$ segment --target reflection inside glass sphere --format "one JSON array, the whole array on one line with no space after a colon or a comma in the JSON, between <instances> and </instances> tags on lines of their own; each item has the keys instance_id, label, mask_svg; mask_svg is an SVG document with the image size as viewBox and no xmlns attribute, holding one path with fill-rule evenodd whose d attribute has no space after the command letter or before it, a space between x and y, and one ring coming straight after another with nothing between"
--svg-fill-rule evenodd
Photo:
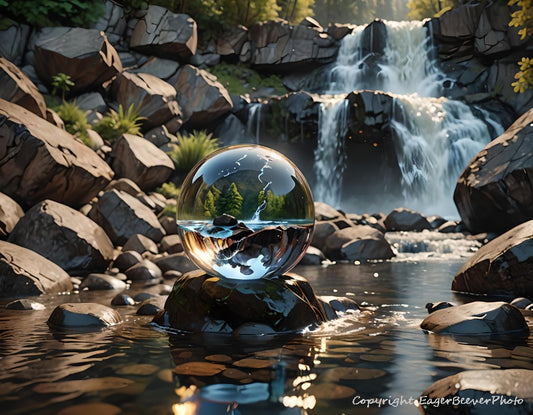
<instances>
[{"instance_id":1,"label":"reflection inside glass sphere","mask_svg":"<svg viewBox=\"0 0 533 415\"><path fill-rule=\"evenodd\" d=\"M188 175L183 184L177 206L177 223L185 251L195 264L211 275L237 279L253 279L282 274L292 268L303 256L310 242L314 226L314 206L311 191L304 177L294 164L281 154L271 149L256 145L238 145L224 148L213 153L197 165Z\"/></svg>"}]
</instances>

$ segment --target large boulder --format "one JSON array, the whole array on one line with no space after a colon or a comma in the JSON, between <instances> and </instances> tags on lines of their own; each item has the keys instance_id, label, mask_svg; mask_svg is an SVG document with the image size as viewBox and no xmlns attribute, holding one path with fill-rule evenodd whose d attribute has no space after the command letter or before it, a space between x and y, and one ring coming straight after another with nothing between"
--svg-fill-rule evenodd
<instances>
[{"instance_id":1,"label":"large boulder","mask_svg":"<svg viewBox=\"0 0 533 415\"><path fill-rule=\"evenodd\" d=\"M521 296L533 298L533 219L512 229L481 247L463 266L456 274L452 284L452 290L475 294L498 295L504 295L512 297L517 297Z\"/></svg>"},{"instance_id":2,"label":"large boulder","mask_svg":"<svg viewBox=\"0 0 533 415\"><path fill-rule=\"evenodd\" d=\"M0 241L0 297L27 296L69 291L73 289L69 275L57 265L40 255L26 248L4 241Z\"/></svg>"},{"instance_id":3,"label":"large boulder","mask_svg":"<svg viewBox=\"0 0 533 415\"><path fill-rule=\"evenodd\" d=\"M337 230L327 238L323 249L324 253L328 259L337 260L362 261L380 259L388 259L393 258L394 254L389 244L382 233L376 229L365 225L356 225Z\"/></svg>"},{"instance_id":4,"label":"large boulder","mask_svg":"<svg viewBox=\"0 0 533 415\"><path fill-rule=\"evenodd\" d=\"M115 245L124 245L131 236L135 234L142 234L158 243L165 234L165 233L156 216L148 207L134 197L126 193L116 190L112 190L104 193L93 206L88 216L101 226Z\"/></svg>"},{"instance_id":5,"label":"large boulder","mask_svg":"<svg viewBox=\"0 0 533 415\"><path fill-rule=\"evenodd\" d=\"M0 239L3 239L9 235L20 219L20 218L24 216L24 212L18 203L17 203L7 195L0 193Z\"/></svg>"},{"instance_id":6,"label":"large boulder","mask_svg":"<svg viewBox=\"0 0 533 415\"><path fill-rule=\"evenodd\" d=\"M470 336L512 335L527 336L529 333L528 325L519 309L505 302L487 302L477 301L471 303L440 309L433 312L426 317L422 322L420 326L424 330L439 334L459 335Z\"/></svg>"},{"instance_id":7,"label":"large boulder","mask_svg":"<svg viewBox=\"0 0 533 415\"><path fill-rule=\"evenodd\" d=\"M105 0L105 12L103 16L99 18L92 28L99 30L104 31L111 44L115 45L121 42L127 28L127 19L124 7L110 0Z\"/></svg>"},{"instance_id":8,"label":"large boulder","mask_svg":"<svg viewBox=\"0 0 533 415\"><path fill-rule=\"evenodd\" d=\"M86 274L92 272L105 271L113 258L113 246L110 240L101 227L80 212L59 203L50 200L46 200L32 207L17 224L10 235L8 241L35 251L58 265L66 271L72 274Z\"/></svg>"},{"instance_id":9,"label":"large boulder","mask_svg":"<svg viewBox=\"0 0 533 415\"><path fill-rule=\"evenodd\" d=\"M32 29L30 26L12 21L10 21L8 27L0 31L0 56L1 56L12 62L16 65L20 65L22 63L28 39ZM3 24L5 24L7 19L4 20Z\"/></svg>"},{"instance_id":10,"label":"large boulder","mask_svg":"<svg viewBox=\"0 0 533 415\"><path fill-rule=\"evenodd\" d=\"M195 21L187 15L173 13L160 6L150 5L144 16L137 22L130 39L130 47L140 52L176 60L183 60L188 58L196 53L197 45L197 26Z\"/></svg>"},{"instance_id":11,"label":"large boulder","mask_svg":"<svg viewBox=\"0 0 533 415\"><path fill-rule=\"evenodd\" d=\"M136 183L142 190L146 191L158 186L166 181L174 169L174 165L171 159L161 150L144 138L128 134L123 134L113 145L112 157L113 157L112 167L117 177L130 179Z\"/></svg>"},{"instance_id":12,"label":"large boulder","mask_svg":"<svg viewBox=\"0 0 533 415\"><path fill-rule=\"evenodd\" d=\"M142 120L143 128L145 130L161 125L175 117L181 116L181 111L176 100L176 91L173 86L153 75L145 73L135 73L123 72L116 79L113 83L113 92L118 103L122 105L125 110L132 105L138 109L138 115L146 118Z\"/></svg>"},{"instance_id":13,"label":"large boulder","mask_svg":"<svg viewBox=\"0 0 533 415\"><path fill-rule=\"evenodd\" d=\"M240 55L243 48L244 44L248 42L248 29L243 26L239 26L230 28L222 32L217 38L216 52L220 55L223 56Z\"/></svg>"},{"instance_id":14,"label":"large boulder","mask_svg":"<svg viewBox=\"0 0 533 415\"><path fill-rule=\"evenodd\" d=\"M390 212L385 219L384 222L387 231L419 231L431 229L431 225L425 216L420 213L410 209L404 208L396 208Z\"/></svg>"},{"instance_id":15,"label":"large boulder","mask_svg":"<svg viewBox=\"0 0 533 415\"><path fill-rule=\"evenodd\" d=\"M111 181L114 171L91 149L75 139L67 132L62 130L25 109L19 106L0 99L0 171L0 187L2 191L23 205L31 206L45 199L50 199L74 207L79 207L88 202Z\"/></svg>"},{"instance_id":16,"label":"large boulder","mask_svg":"<svg viewBox=\"0 0 533 415\"><path fill-rule=\"evenodd\" d=\"M71 80L74 84L69 91L75 95L90 88L101 86L104 82L109 80L122 71L122 65L118 53L108 41L104 32L93 29L89 29L66 27L49 27L41 29L34 47L34 66L39 77L50 86L53 77L59 73L63 73L70 76Z\"/></svg>"},{"instance_id":17,"label":"large boulder","mask_svg":"<svg viewBox=\"0 0 533 415\"><path fill-rule=\"evenodd\" d=\"M502 413L511 414L529 414L533 412L533 370L523 369L492 369L488 370L467 370L441 379L434 383L425 390L418 399L419 409L424 414L469 414L474 415Z\"/></svg>"},{"instance_id":18,"label":"large boulder","mask_svg":"<svg viewBox=\"0 0 533 415\"><path fill-rule=\"evenodd\" d=\"M46 118L46 105L45 100L31 80L16 66L5 58L0 57L0 85L3 85L0 89L0 97L6 100L19 105L29 110L42 118Z\"/></svg>"},{"instance_id":19,"label":"large boulder","mask_svg":"<svg viewBox=\"0 0 533 415\"><path fill-rule=\"evenodd\" d=\"M230 95L224 86L218 82L216 77L205 70L199 69L191 65L186 65L180 69L176 77L171 78L170 82L174 85L177 91L177 99L183 111L184 119L190 127L203 127L207 124L228 113L232 110L233 104Z\"/></svg>"},{"instance_id":20,"label":"large boulder","mask_svg":"<svg viewBox=\"0 0 533 415\"><path fill-rule=\"evenodd\" d=\"M461 175L457 183L454 195L454 201L465 225L472 233L489 232L504 232L521 223L533 218L533 109L530 109L515 122L507 131L487 145L472 160Z\"/></svg>"},{"instance_id":21,"label":"large boulder","mask_svg":"<svg viewBox=\"0 0 533 415\"><path fill-rule=\"evenodd\" d=\"M316 326L327 320L323 307L306 280L294 274L288 274L273 278L242 281L213 277L199 270L184 275L175 282L174 287L166 302L164 312L159 313L154 319L154 323L184 331L195 332L214 331L231 332L237 330L243 325L252 323L266 325L278 332L290 332L303 329L309 326Z\"/></svg>"}]
</instances>

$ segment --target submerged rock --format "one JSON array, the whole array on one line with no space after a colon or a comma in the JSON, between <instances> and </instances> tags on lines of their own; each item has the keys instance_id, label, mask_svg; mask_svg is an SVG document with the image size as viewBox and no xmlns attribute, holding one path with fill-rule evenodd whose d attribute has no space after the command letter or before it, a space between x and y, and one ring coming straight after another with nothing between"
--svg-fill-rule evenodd
<instances>
[{"instance_id":1,"label":"submerged rock","mask_svg":"<svg viewBox=\"0 0 533 415\"><path fill-rule=\"evenodd\" d=\"M50 316L47 323L50 327L55 328L93 327L99 327L112 326L121 323L122 319L119 313L112 308L96 303L65 303L56 307Z\"/></svg>"},{"instance_id":2,"label":"submerged rock","mask_svg":"<svg viewBox=\"0 0 533 415\"><path fill-rule=\"evenodd\" d=\"M434 311L422 321L421 328L425 330L439 334L446 334L472 336L489 335L529 335L529 330L527 324L519 309L507 303L501 302L485 302L477 301L470 303L446 308Z\"/></svg>"},{"instance_id":3,"label":"submerged rock","mask_svg":"<svg viewBox=\"0 0 533 415\"><path fill-rule=\"evenodd\" d=\"M5 308L7 309L18 310L44 310L46 307L42 304L38 302L28 299L19 299L6 304Z\"/></svg>"},{"instance_id":4,"label":"submerged rock","mask_svg":"<svg viewBox=\"0 0 533 415\"><path fill-rule=\"evenodd\" d=\"M233 331L247 323L263 324L273 328L277 332L290 332L304 329L309 326L316 326L327 320L324 308L305 279L292 273L273 278L242 281L238 281L210 276L201 270L185 274L176 281L172 292L167 299L164 312L159 313L154 319L155 323L175 329L190 332L218 331L217 327L226 327Z\"/></svg>"},{"instance_id":5,"label":"submerged rock","mask_svg":"<svg viewBox=\"0 0 533 415\"><path fill-rule=\"evenodd\" d=\"M477 294L502 295L514 297L521 296L533 298L533 219L512 229L481 247L457 273L452 283L452 289L456 291Z\"/></svg>"}]
</instances>

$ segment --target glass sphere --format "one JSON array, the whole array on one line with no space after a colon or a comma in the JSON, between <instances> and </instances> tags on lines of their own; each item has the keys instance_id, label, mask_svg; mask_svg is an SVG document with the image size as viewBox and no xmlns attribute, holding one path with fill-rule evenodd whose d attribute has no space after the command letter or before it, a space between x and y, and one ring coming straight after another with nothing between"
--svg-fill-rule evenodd
<instances>
[{"instance_id":1,"label":"glass sphere","mask_svg":"<svg viewBox=\"0 0 533 415\"><path fill-rule=\"evenodd\" d=\"M182 186L177 205L177 222L184 250L192 261L209 275L242 280L258 279L264 277L281 275L294 267L303 256L310 243L314 227L314 205L311 191L303 175L294 164L279 152L259 145L238 145L223 148L209 155L196 165L187 176Z\"/></svg>"}]
</instances>

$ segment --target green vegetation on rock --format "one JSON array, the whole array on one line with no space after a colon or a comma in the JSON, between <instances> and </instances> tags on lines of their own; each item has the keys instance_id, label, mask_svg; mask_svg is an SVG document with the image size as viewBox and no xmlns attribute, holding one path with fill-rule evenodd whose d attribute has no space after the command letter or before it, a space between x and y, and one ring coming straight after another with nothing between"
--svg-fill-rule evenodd
<instances>
[{"instance_id":1,"label":"green vegetation on rock","mask_svg":"<svg viewBox=\"0 0 533 415\"><path fill-rule=\"evenodd\" d=\"M145 117L139 116L139 106L131 104L125 112L121 104L119 107L119 111L117 112L111 109L104 117L95 124L94 128L103 138L113 142L123 134L141 135L140 131L141 121L145 119Z\"/></svg>"},{"instance_id":2,"label":"green vegetation on rock","mask_svg":"<svg viewBox=\"0 0 533 415\"><path fill-rule=\"evenodd\" d=\"M167 153L174 163L177 171L182 173L190 171L199 161L214 151L219 148L219 144L218 139L214 138L204 130L200 131L195 130L188 135L178 133L177 135L178 143L172 150Z\"/></svg>"},{"instance_id":3,"label":"green vegetation on rock","mask_svg":"<svg viewBox=\"0 0 533 415\"><path fill-rule=\"evenodd\" d=\"M84 144L91 146L91 143L87 132L90 127L85 114L76 104L75 102L70 102L64 101L59 105L52 108L54 109L65 124L65 128L68 132L81 139Z\"/></svg>"}]
</instances>

